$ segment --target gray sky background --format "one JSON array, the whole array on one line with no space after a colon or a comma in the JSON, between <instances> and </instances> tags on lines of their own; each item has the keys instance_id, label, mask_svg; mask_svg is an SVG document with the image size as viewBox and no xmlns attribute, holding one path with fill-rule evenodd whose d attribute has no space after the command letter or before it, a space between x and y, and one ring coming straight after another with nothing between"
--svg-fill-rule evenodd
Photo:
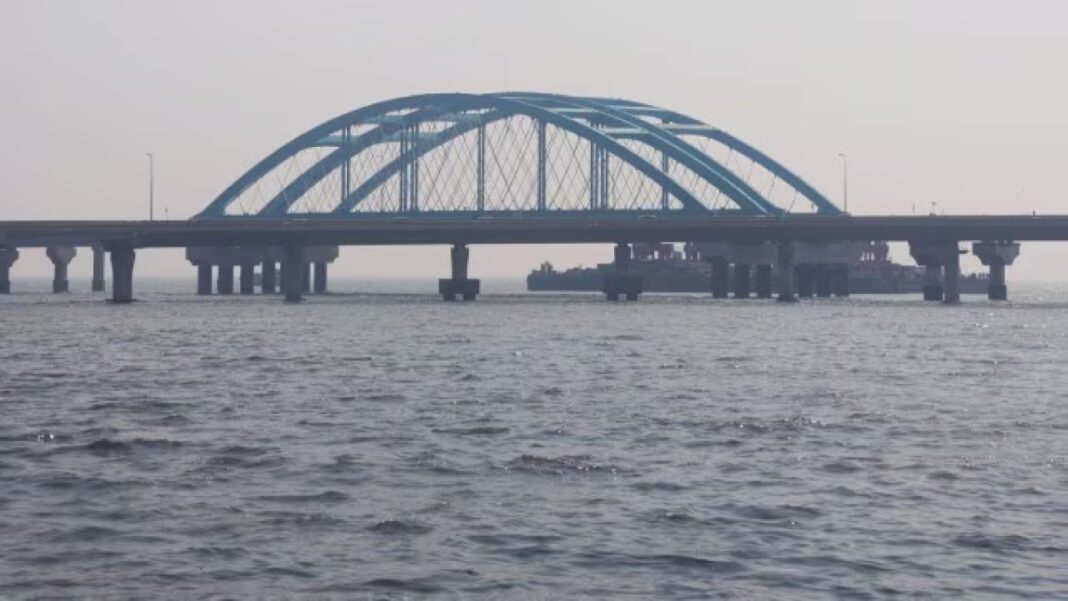
<instances>
[{"instance_id":1,"label":"gray sky background","mask_svg":"<svg viewBox=\"0 0 1068 601\"><path fill-rule=\"evenodd\" d=\"M180 2L3 0L0 4L0 172L3 184L0 219L59 218L144 218L147 214L147 151L157 155L157 215L185 219L201 209L245 169L292 137L329 117L378 100L420 92L526 90L631 98L688 112L748 140L798 172L828 196L841 200L841 150L850 154L850 210L856 214L904 214L929 211L933 201L945 213L1066 213L1068 149L1068 1L902 0L881 2L821 0L530 2L455 0L444 2L374 2L229 0ZM364 276L437 276L448 268L444 248L347 249L334 273ZM609 246L473 248L473 276L522 275L546 257L560 266L609 260ZM1068 279L1066 245L1027 244L1009 279ZM140 274L193 274L179 251L149 251L137 259ZM50 265L40 252L29 251L16 263L13 276L49 273ZM72 277L89 273L85 251L72 266Z\"/></svg>"}]
</instances>

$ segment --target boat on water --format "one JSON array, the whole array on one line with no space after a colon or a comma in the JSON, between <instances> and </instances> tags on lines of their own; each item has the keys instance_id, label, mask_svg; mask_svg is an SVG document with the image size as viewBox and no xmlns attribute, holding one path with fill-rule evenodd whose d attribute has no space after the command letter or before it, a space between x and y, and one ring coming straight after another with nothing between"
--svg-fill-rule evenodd
<instances>
[{"instance_id":1,"label":"boat on water","mask_svg":"<svg viewBox=\"0 0 1068 601\"><path fill-rule=\"evenodd\" d=\"M637 248L629 264L629 271L642 277L644 292L707 292L711 289L712 265L696 252L691 252L691 245L687 244L682 253L669 243ZM918 294L922 292L924 271L922 267L895 263L889 257L889 247L885 242L877 241L858 245L856 258L848 264L848 289L851 294ZM603 263L593 267L580 266L558 271L549 262L544 262L526 277L527 289L531 291L601 291L604 275L615 272L613 263ZM987 294L987 274L961 274L960 291L965 294ZM734 277L728 279L733 286Z\"/></svg>"}]
</instances>

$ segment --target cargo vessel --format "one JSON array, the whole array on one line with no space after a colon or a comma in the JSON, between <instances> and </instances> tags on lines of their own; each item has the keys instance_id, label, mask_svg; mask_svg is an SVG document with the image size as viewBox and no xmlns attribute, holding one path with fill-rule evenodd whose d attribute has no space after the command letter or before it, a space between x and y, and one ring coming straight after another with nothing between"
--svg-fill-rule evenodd
<instances>
[{"instance_id":1,"label":"cargo vessel","mask_svg":"<svg viewBox=\"0 0 1068 601\"><path fill-rule=\"evenodd\" d=\"M685 252L676 251L673 244L652 245L655 252L636 252L630 263L629 271L642 276L644 292L709 292L711 285L712 265L685 246ZM889 257L889 247L884 241L859 244L855 259L848 263L848 289L851 294L922 294L924 271L922 267L895 263ZM601 291L604 274L614 272L613 263L603 263L593 267L574 267L558 272L550 263L544 262L526 277L527 289L531 291ZM961 274L960 291L965 294L984 294L988 291L986 274Z\"/></svg>"}]
</instances>

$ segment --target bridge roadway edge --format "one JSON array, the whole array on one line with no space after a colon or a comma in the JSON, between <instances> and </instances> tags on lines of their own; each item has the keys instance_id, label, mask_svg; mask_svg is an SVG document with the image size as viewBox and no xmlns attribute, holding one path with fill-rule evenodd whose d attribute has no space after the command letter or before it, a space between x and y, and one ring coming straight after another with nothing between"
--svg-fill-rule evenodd
<instances>
[{"instance_id":1,"label":"bridge roadway edge","mask_svg":"<svg viewBox=\"0 0 1068 601\"><path fill-rule=\"evenodd\" d=\"M1032 241L1068 241L1068 215L1042 216L1027 215L981 216L827 216L745 217L660 216L652 218L492 218L365 218L348 220L243 218L178 221L0 221L0 246L17 248L56 245L85 246L114 243L140 248L282 244L337 245L536 244L690 241L761 242L787 241L821 243L880 240L893 241L974 241L997 240Z\"/></svg>"}]
</instances>

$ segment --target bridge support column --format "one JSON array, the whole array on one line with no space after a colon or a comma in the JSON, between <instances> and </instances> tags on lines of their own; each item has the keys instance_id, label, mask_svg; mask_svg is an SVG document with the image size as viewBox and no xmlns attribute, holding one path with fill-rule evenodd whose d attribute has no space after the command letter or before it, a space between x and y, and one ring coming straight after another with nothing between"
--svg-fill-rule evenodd
<instances>
[{"instance_id":1,"label":"bridge support column","mask_svg":"<svg viewBox=\"0 0 1068 601\"><path fill-rule=\"evenodd\" d=\"M133 302L133 274L135 259L135 252L132 246L120 245L109 248L112 271L112 303L123 304Z\"/></svg>"},{"instance_id":2,"label":"bridge support column","mask_svg":"<svg viewBox=\"0 0 1068 601\"><path fill-rule=\"evenodd\" d=\"M750 295L750 284L751 280L750 273L750 265L742 263L735 263L734 266L733 290L735 299L747 299Z\"/></svg>"},{"instance_id":3,"label":"bridge support column","mask_svg":"<svg viewBox=\"0 0 1068 601\"><path fill-rule=\"evenodd\" d=\"M480 280L468 278L469 256L470 252L466 244L459 243L452 246L450 252L451 278L445 279L439 279L439 293L445 301L454 301L459 297L465 301L474 301L480 290Z\"/></svg>"},{"instance_id":4,"label":"bridge support column","mask_svg":"<svg viewBox=\"0 0 1068 601\"><path fill-rule=\"evenodd\" d=\"M301 264L300 270L301 288L303 293L311 293L312 273L312 263L305 262Z\"/></svg>"},{"instance_id":5,"label":"bridge support column","mask_svg":"<svg viewBox=\"0 0 1068 601\"><path fill-rule=\"evenodd\" d=\"M960 276L960 250L957 242L953 242L946 245L944 249L943 270L944 268L944 293L943 304L960 304L960 298L959 280Z\"/></svg>"},{"instance_id":6,"label":"bridge support column","mask_svg":"<svg viewBox=\"0 0 1068 601\"><path fill-rule=\"evenodd\" d=\"M10 294L11 289L10 274L10 269L13 264L19 257L19 253L17 249L13 247L0 247L0 294Z\"/></svg>"},{"instance_id":7,"label":"bridge support column","mask_svg":"<svg viewBox=\"0 0 1068 601\"><path fill-rule=\"evenodd\" d=\"M277 263L272 257L263 261L261 268L261 292L264 294L272 294L276 293Z\"/></svg>"},{"instance_id":8,"label":"bridge support column","mask_svg":"<svg viewBox=\"0 0 1068 601\"><path fill-rule=\"evenodd\" d=\"M813 295L813 287L814 265L804 263L796 266L795 269L797 292L798 297L803 298L811 298Z\"/></svg>"},{"instance_id":9,"label":"bridge support column","mask_svg":"<svg viewBox=\"0 0 1068 601\"><path fill-rule=\"evenodd\" d=\"M302 300L303 284L303 276L305 264L302 247L295 245L284 247L281 272L281 277L282 292L286 302L298 302Z\"/></svg>"},{"instance_id":10,"label":"bridge support column","mask_svg":"<svg viewBox=\"0 0 1068 601\"><path fill-rule=\"evenodd\" d=\"M93 258L92 265L92 271L91 290L95 292L105 291L105 252L102 246L93 244L92 249Z\"/></svg>"},{"instance_id":11,"label":"bridge support column","mask_svg":"<svg viewBox=\"0 0 1068 601\"><path fill-rule=\"evenodd\" d=\"M831 277L831 285L834 296L839 297L847 297L850 295L849 282L849 264L839 264L833 266Z\"/></svg>"},{"instance_id":12,"label":"bridge support column","mask_svg":"<svg viewBox=\"0 0 1068 601\"><path fill-rule=\"evenodd\" d=\"M53 293L65 293L69 291L68 268L69 263L77 253L75 247L63 246L48 246L46 252L47 255L52 262L54 267L54 275L52 287Z\"/></svg>"},{"instance_id":13,"label":"bridge support column","mask_svg":"<svg viewBox=\"0 0 1068 601\"><path fill-rule=\"evenodd\" d=\"M942 271L943 253L939 242L917 242L913 241L909 243L911 255L917 264L924 266L923 293L923 300L928 301L943 301Z\"/></svg>"},{"instance_id":14,"label":"bridge support column","mask_svg":"<svg viewBox=\"0 0 1068 601\"><path fill-rule=\"evenodd\" d=\"M627 243L617 243L614 249L614 273L605 274L602 284L602 288L607 300L612 301L617 301L622 297L629 301L636 301L643 290L643 282L640 275L631 273L629 269L631 254L631 246Z\"/></svg>"},{"instance_id":15,"label":"bridge support column","mask_svg":"<svg viewBox=\"0 0 1068 601\"><path fill-rule=\"evenodd\" d=\"M829 298L832 294L832 282L833 266L826 264L818 264L813 266L813 270L815 293L818 298Z\"/></svg>"},{"instance_id":16,"label":"bridge support column","mask_svg":"<svg viewBox=\"0 0 1068 601\"><path fill-rule=\"evenodd\" d=\"M776 267L778 282L778 293L777 300L780 302L797 302L794 285L795 284L794 255L794 248L792 242L779 242L777 249L777 263Z\"/></svg>"},{"instance_id":17,"label":"bridge support column","mask_svg":"<svg viewBox=\"0 0 1068 601\"><path fill-rule=\"evenodd\" d=\"M755 275L755 289L756 297L762 299L772 298L772 266L768 264L761 264L756 266Z\"/></svg>"},{"instance_id":18,"label":"bridge support column","mask_svg":"<svg viewBox=\"0 0 1068 601\"><path fill-rule=\"evenodd\" d=\"M725 257L718 256L714 256L709 259L711 270L711 289L712 297L718 299L723 299L728 297L729 293L729 263Z\"/></svg>"},{"instance_id":19,"label":"bridge support column","mask_svg":"<svg viewBox=\"0 0 1068 601\"><path fill-rule=\"evenodd\" d=\"M228 263L218 264L217 293L221 295L229 295L233 294L234 288L234 265Z\"/></svg>"},{"instance_id":20,"label":"bridge support column","mask_svg":"<svg viewBox=\"0 0 1068 601\"><path fill-rule=\"evenodd\" d=\"M206 296L212 294L212 284L213 266L209 263L200 263L196 265L197 269L197 294Z\"/></svg>"},{"instance_id":21,"label":"bridge support column","mask_svg":"<svg viewBox=\"0 0 1068 601\"><path fill-rule=\"evenodd\" d=\"M240 267L239 293L243 295L249 295L254 294L255 290L254 281L254 264L242 264Z\"/></svg>"},{"instance_id":22,"label":"bridge support column","mask_svg":"<svg viewBox=\"0 0 1068 601\"><path fill-rule=\"evenodd\" d=\"M321 295L327 291L327 279L328 275L327 270L327 263L324 261L318 261L314 263L314 292Z\"/></svg>"},{"instance_id":23,"label":"bridge support column","mask_svg":"<svg viewBox=\"0 0 1068 601\"><path fill-rule=\"evenodd\" d=\"M1005 280L1005 267L1011 265L1019 253L1019 243L1001 241L1003 242L981 242L973 243L973 252L989 270L988 287L988 299L995 301L1002 301L1007 300L1007 288Z\"/></svg>"}]
</instances>

